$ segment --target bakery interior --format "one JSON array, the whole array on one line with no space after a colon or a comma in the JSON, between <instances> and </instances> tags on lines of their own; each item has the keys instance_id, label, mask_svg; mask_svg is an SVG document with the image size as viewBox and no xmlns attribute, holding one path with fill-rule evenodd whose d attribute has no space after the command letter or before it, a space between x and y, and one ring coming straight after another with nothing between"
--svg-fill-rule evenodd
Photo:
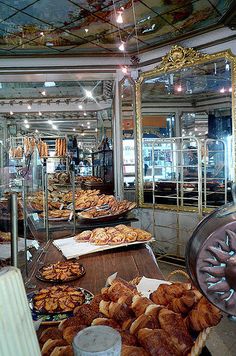
<instances>
[{"instance_id":1,"label":"bakery interior","mask_svg":"<svg viewBox=\"0 0 236 356\"><path fill-rule=\"evenodd\" d=\"M235 355L236 307L235 291L236 213L235 157L236 97L236 5L234 0L90 0L35 0L0 0L0 312L0 356L137 355L195 355L210 356ZM104 334L110 342L103 344L100 338Z\"/></svg>"}]
</instances>

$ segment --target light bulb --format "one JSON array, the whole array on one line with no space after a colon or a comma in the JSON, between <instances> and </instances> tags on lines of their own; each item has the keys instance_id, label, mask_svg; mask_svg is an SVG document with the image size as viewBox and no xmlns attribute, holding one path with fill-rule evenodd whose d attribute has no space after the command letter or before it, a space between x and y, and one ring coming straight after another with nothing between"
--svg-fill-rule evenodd
<instances>
[{"instance_id":1,"label":"light bulb","mask_svg":"<svg viewBox=\"0 0 236 356\"><path fill-rule=\"evenodd\" d=\"M54 130L57 130L57 126L53 124L52 127Z\"/></svg>"},{"instance_id":2,"label":"light bulb","mask_svg":"<svg viewBox=\"0 0 236 356\"><path fill-rule=\"evenodd\" d=\"M85 90L85 94L87 98L93 98L92 92L88 90Z\"/></svg>"},{"instance_id":3,"label":"light bulb","mask_svg":"<svg viewBox=\"0 0 236 356\"><path fill-rule=\"evenodd\" d=\"M24 123L27 124L28 122L27 118L26 120L25 118Z\"/></svg>"},{"instance_id":4,"label":"light bulb","mask_svg":"<svg viewBox=\"0 0 236 356\"><path fill-rule=\"evenodd\" d=\"M83 109L83 106L81 104L77 107L81 110Z\"/></svg>"},{"instance_id":5,"label":"light bulb","mask_svg":"<svg viewBox=\"0 0 236 356\"><path fill-rule=\"evenodd\" d=\"M10 111L10 115L13 115L13 113L14 112Z\"/></svg>"},{"instance_id":6,"label":"light bulb","mask_svg":"<svg viewBox=\"0 0 236 356\"><path fill-rule=\"evenodd\" d=\"M88 127L90 124L90 122L87 122Z\"/></svg>"},{"instance_id":7,"label":"light bulb","mask_svg":"<svg viewBox=\"0 0 236 356\"><path fill-rule=\"evenodd\" d=\"M121 43L118 48L119 48L120 51L124 51L125 49L124 44L122 41Z\"/></svg>"},{"instance_id":8,"label":"light bulb","mask_svg":"<svg viewBox=\"0 0 236 356\"><path fill-rule=\"evenodd\" d=\"M40 32L40 35L43 36L44 36L44 32Z\"/></svg>"},{"instance_id":9,"label":"light bulb","mask_svg":"<svg viewBox=\"0 0 236 356\"><path fill-rule=\"evenodd\" d=\"M48 120L49 125L50 124L53 124L52 120Z\"/></svg>"},{"instance_id":10,"label":"light bulb","mask_svg":"<svg viewBox=\"0 0 236 356\"><path fill-rule=\"evenodd\" d=\"M125 74L129 73L128 72L128 68L125 66L123 67L122 68L122 72Z\"/></svg>"},{"instance_id":11,"label":"light bulb","mask_svg":"<svg viewBox=\"0 0 236 356\"><path fill-rule=\"evenodd\" d=\"M39 110L38 115L41 116L42 116L42 114Z\"/></svg>"},{"instance_id":12,"label":"light bulb","mask_svg":"<svg viewBox=\"0 0 236 356\"><path fill-rule=\"evenodd\" d=\"M83 132L80 134L83 136L86 134Z\"/></svg>"},{"instance_id":13,"label":"light bulb","mask_svg":"<svg viewBox=\"0 0 236 356\"><path fill-rule=\"evenodd\" d=\"M25 124L25 126L27 129L31 126L29 124Z\"/></svg>"},{"instance_id":14,"label":"light bulb","mask_svg":"<svg viewBox=\"0 0 236 356\"><path fill-rule=\"evenodd\" d=\"M180 92L182 91L182 89L181 85L177 87L177 91Z\"/></svg>"},{"instance_id":15,"label":"light bulb","mask_svg":"<svg viewBox=\"0 0 236 356\"><path fill-rule=\"evenodd\" d=\"M38 133L38 130L36 128L35 133Z\"/></svg>"},{"instance_id":16,"label":"light bulb","mask_svg":"<svg viewBox=\"0 0 236 356\"><path fill-rule=\"evenodd\" d=\"M95 128L95 132L99 131L97 130L99 129Z\"/></svg>"},{"instance_id":17,"label":"light bulb","mask_svg":"<svg viewBox=\"0 0 236 356\"><path fill-rule=\"evenodd\" d=\"M30 104L27 106L28 110L31 110L31 105Z\"/></svg>"},{"instance_id":18,"label":"light bulb","mask_svg":"<svg viewBox=\"0 0 236 356\"><path fill-rule=\"evenodd\" d=\"M40 93L44 96L46 96L46 91L44 90Z\"/></svg>"},{"instance_id":19,"label":"light bulb","mask_svg":"<svg viewBox=\"0 0 236 356\"><path fill-rule=\"evenodd\" d=\"M88 113L84 112L84 116L87 116L87 114Z\"/></svg>"},{"instance_id":20,"label":"light bulb","mask_svg":"<svg viewBox=\"0 0 236 356\"><path fill-rule=\"evenodd\" d=\"M116 12L118 13L118 15L116 19L116 22L120 24L124 23L123 22L122 12L120 11Z\"/></svg>"},{"instance_id":21,"label":"light bulb","mask_svg":"<svg viewBox=\"0 0 236 356\"><path fill-rule=\"evenodd\" d=\"M220 93L225 93L225 88L224 87L220 89Z\"/></svg>"},{"instance_id":22,"label":"light bulb","mask_svg":"<svg viewBox=\"0 0 236 356\"><path fill-rule=\"evenodd\" d=\"M73 131L76 131L75 127L74 129L73 127Z\"/></svg>"},{"instance_id":23,"label":"light bulb","mask_svg":"<svg viewBox=\"0 0 236 356\"><path fill-rule=\"evenodd\" d=\"M229 92L232 92L232 87L230 87L229 90Z\"/></svg>"},{"instance_id":24,"label":"light bulb","mask_svg":"<svg viewBox=\"0 0 236 356\"><path fill-rule=\"evenodd\" d=\"M89 30L88 28L85 28L85 29L86 34Z\"/></svg>"}]
</instances>

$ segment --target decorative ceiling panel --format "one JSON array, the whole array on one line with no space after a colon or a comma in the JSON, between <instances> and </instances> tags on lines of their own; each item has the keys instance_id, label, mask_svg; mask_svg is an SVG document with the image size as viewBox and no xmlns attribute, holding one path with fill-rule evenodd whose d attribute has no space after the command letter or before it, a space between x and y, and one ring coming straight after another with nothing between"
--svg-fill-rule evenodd
<instances>
[{"instance_id":1,"label":"decorative ceiling panel","mask_svg":"<svg viewBox=\"0 0 236 356\"><path fill-rule=\"evenodd\" d=\"M27 55L88 54L95 55L99 53L110 55L118 54L123 55L118 48L121 42L124 42L126 54L136 54L141 50L147 50L152 46L156 46L202 31L222 25L223 17L232 12L232 8L235 4L234 0L131 0L23 0L0 0L0 55ZM118 24L116 18L122 10L123 23Z\"/></svg>"}]
</instances>

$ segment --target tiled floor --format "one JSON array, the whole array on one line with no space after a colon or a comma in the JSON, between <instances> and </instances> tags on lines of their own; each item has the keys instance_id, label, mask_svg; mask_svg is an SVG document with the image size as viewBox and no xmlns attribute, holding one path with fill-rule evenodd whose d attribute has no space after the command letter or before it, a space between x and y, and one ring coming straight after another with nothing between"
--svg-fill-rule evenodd
<instances>
[{"instance_id":1,"label":"tiled floor","mask_svg":"<svg viewBox=\"0 0 236 356\"><path fill-rule=\"evenodd\" d=\"M206 345L209 351L211 352L212 356L236 356L236 321L232 321L226 316L224 316L220 323L216 327L212 328L211 332L208 338ZM172 265L162 262L157 262L163 274L167 278L170 273L175 270L180 269L184 270L185 268ZM182 281L180 275L176 275L174 280Z\"/></svg>"}]
</instances>

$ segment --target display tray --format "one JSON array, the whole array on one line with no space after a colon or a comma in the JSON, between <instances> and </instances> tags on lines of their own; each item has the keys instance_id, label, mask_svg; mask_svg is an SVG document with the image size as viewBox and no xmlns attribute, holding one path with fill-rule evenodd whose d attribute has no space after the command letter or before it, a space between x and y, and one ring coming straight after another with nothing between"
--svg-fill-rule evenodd
<instances>
[{"instance_id":1,"label":"display tray","mask_svg":"<svg viewBox=\"0 0 236 356\"><path fill-rule=\"evenodd\" d=\"M54 246L58 248L66 259L70 259L89 254L114 249L121 247L125 247L138 245L147 243L155 241L153 237L149 240L145 241L137 241L129 243L125 243L114 245L94 245L88 242L78 242L73 238L75 237L70 237L72 238L60 239L53 241Z\"/></svg>"},{"instance_id":2,"label":"display tray","mask_svg":"<svg viewBox=\"0 0 236 356\"><path fill-rule=\"evenodd\" d=\"M103 222L115 220L126 215L127 214L129 210L127 211L119 214L113 215L107 215L96 217L90 218L84 217L82 213L77 213L77 216L80 218L78 219L89 221L87 222L98 221Z\"/></svg>"},{"instance_id":3,"label":"display tray","mask_svg":"<svg viewBox=\"0 0 236 356\"><path fill-rule=\"evenodd\" d=\"M76 280L80 278L85 275L86 272L84 266L82 265L80 265L81 274L79 275L75 275L70 277L66 279L46 279L43 275L42 277L42 272L48 267L52 266L54 264L48 264L43 266L39 269L38 270L35 275L36 278L44 282L55 283L65 283Z\"/></svg>"},{"instance_id":4,"label":"display tray","mask_svg":"<svg viewBox=\"0 0 236 356\"><path fill-rule=\"evenodd\" d=\"M40 312L35 310L33 304L33 299L37 291L33 291L33 292L27 294L27 297L32 316L32 319L35 321L41 320L41 324L57 324L61 321L73 315L73 311L67 312L47 313ZM94 295L89 291L83 288L77 288L77 290L80 290L84 295L85 296L85 300L84 304L88 304L93 299Z\"/></svg>"}]
</instances>

